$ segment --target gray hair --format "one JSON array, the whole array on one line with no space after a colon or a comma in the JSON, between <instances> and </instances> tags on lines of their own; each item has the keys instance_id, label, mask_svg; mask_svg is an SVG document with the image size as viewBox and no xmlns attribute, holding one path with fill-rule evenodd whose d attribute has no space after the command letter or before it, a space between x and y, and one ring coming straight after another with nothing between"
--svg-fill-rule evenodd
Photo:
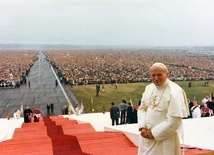
<instances>
[{"instance_id":1,"label":"gray hair","mask_svg":"<svg viewBox=\"0 0 214 155\"><path fill-rule=\"evenodd\" d=\"M165 64L164 64L160 62L157 62L153 64L150 68L150 69L155 66L159 66L163 67L166 72L169 72L168 69Z\"/></svg>"}]
</instances>

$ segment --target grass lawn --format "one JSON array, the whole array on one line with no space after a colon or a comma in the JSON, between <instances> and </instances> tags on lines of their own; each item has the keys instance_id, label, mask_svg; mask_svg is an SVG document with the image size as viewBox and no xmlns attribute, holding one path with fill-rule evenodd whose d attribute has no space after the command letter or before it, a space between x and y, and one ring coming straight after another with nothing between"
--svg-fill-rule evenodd
<instances>
[{"instance_id":1,"label":"grass lawn","mask_svg":"<svg viewBox=\"0 0 214 155\"><path fill-rule=\"evenodd\" d=\"M144 93L145 86L149 84L150 83L129 83L125 84L118 84L117 90L114 85L109 84L105 84L104 87L104 91L102 91L102 87L99 93L99 97L95 97L96 93L96 86L94 85L85 85L73 86L71 89L74 93L78 100L83 102L85 110L87 113L96 112L102 112L104 108L108 112L111 106L110 103L113 101L117 105L119 105L122 99L126 99L126 101L128 101L132 100L133 105L136 105L141 98L143 91ZM205 87L205 81L192 81L192 86L190 89L188 86L189 81L176 81L176 83L182 87L185 91L188 97L190 97L193 101L194 97L201 103L201 100L205 97L206 93L210 95L213 91L214 94L214 81L209 81L209 85ZM90 110L94 108L94 111Z\"/></svg>"}]
</instances>

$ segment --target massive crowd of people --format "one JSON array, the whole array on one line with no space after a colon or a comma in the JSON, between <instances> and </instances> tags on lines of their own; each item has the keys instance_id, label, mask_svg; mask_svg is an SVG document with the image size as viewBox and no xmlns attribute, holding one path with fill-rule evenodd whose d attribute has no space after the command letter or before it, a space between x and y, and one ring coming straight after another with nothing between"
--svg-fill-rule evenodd
<instances>
[{"instance_id":1,"label":"massive crowd of people","mask_svg":"<svg viewBox=\"0 0 214 155\"><path fill-rule=\"evenodd\" d=\"M37 59L37 55L36 57L37 52L35 51L24 50L20 51L14 50L0 50L0 87L3 88L7 87L8 88L15 87L19 87L22 83L26 82L26 77L28 74L32 65Z\"/></svg>"},{"instance_id":2,"label":"massive crowd of people","mask_svg":"<svg viewBox=\"0 0 214 155\"><path fill-rule=\"evenodd\" d=\"M46 59L53 65L59 76L62 83L63 82L73 84L84 84L105 83L117 83L138 82L149 81L150 79L148 69L154 62L164 62L168 67L171 72L170 77L171 80L214 80L214 58L213 53L178 51L165 51L146 49L148 50L114 49L109 50L45 50ZM20 51L14 50L0 50L0 87L19 86L20 83L24 83L26 79L25 78L29 72L32 65L37 59L37 51L25 50Z\"/></svg>"},{"instance_id":3,"label":"massive crowd of people","mask_svg":"<svg viewBox=\"0 0 214 155\"><path fill-rule=\"evenodd\" d=\"M206 53L200 52L180 52L176 51L172 52L166 52L155 50L92 50L94 51L86 50L69 50L59 51L61 50L43 51L47 57L47 59L55 68L62 81L66 83L75 84L79 84L104 83L115 83L138 82L147 81L151 78L149 78L148 68L155 62L164 62L168 67L171 72L170 77L171 80L214 80L214 56Z\"/></svg>"}]
</instances>

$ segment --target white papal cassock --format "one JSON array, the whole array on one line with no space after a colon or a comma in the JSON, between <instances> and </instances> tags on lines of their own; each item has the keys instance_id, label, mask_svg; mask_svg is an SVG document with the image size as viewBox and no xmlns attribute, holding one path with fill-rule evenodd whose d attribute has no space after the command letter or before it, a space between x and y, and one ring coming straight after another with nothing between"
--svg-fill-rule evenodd
<instances>
[{"instance_id":1,"label":"white papal cassock","mask_svg":"<svg viewBox=\"0 0 214 155\"><path fill-rule=\"evenodd\" d=\"M147 139L140 136L140 142L138 150L138 155L177 155L181 154L180 149L180 145L179 138L178 134L176 130L181 126L182 122L182 118L187 117L189 112L188 105L185 92L182 88L173 82L167 79L162 86L156 87L153 83L147 86L141 100L141 104L138 110L138 124L139 128L146 128L150 129L155 139Z\"/></svg>"}]
</instances>

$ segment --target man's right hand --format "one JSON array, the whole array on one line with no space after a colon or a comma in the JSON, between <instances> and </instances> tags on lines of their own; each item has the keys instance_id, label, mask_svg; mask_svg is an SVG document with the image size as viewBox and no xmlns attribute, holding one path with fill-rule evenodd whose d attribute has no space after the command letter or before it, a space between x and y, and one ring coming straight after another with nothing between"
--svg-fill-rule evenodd
<instances>
[{"instance_id":1,"label":"man's right hand","mask_svg":"<svg viewBox=\"0 0 214 155\"><path fill-rule=\"evenodd\" d=\"M143 138L152 139L154 138L151 132L151 129L143 128L141 130L141 135Z\"/></svg>"}]
</instances>

